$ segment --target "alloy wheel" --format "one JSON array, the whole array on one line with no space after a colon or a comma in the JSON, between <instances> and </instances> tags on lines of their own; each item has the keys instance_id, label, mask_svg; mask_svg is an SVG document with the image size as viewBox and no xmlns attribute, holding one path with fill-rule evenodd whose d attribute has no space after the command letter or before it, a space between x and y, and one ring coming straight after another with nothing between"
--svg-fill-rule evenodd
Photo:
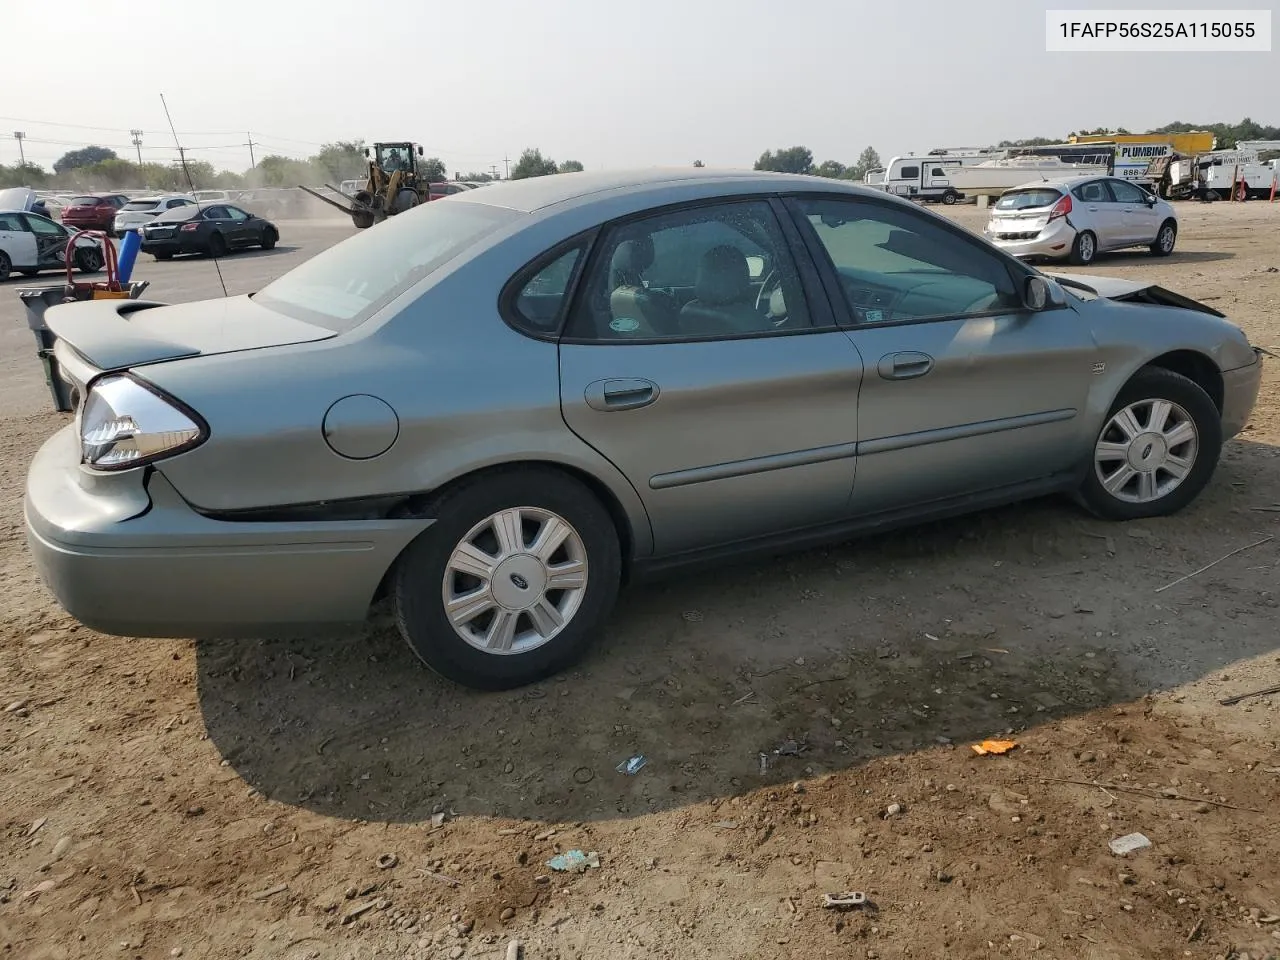
<instances>
[{"instance_id":1,"label":"alloy wheel","mask_svg":"<svg viewBox=\"0 0 1280 960\"><path fill-rule=\"evenodd\" d=\"M1183 407L1171 401L1151 398L1132 403L1117 411L1106 424L1095 447L1094 469L1101 486L1112 496L1121 501L1138 504L1149 503L1167 496L1183 483L1194 467L1199 447L1199 435L1194 421Z\"/></svg>"},{"instance_id":2,"label":"alloy wheel","mask_svg":"<svg viewBox=\"0 0 1280 960\"><path fill-rule=\"evenodd\" d=\"M442 589L445 614L459 637L471 646L491 655L525 654L549 642L569 624L581 606L587 590L588 560L582 537L564 518L546 509L528 506L503 509L472 527L452 551L446 565Z\"/></svg>"}]
</instances>

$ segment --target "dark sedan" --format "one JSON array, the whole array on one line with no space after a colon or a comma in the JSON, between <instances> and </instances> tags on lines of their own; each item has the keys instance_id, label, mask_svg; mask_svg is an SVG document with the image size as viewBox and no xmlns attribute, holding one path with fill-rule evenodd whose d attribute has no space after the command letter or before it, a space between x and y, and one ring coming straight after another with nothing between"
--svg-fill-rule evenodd
<instances>
[{"instance_id":1,"label":"dark sedan","mask_svg":"<svg viewBox=\"0 0 1280 960\"><path fill-rule=\"evenodd\" d=\"M177 254L200 253L216 257L223 256L232 249L255 246L268 250L273 248L279 239L278 229L272 222L233 205L215 203L210 205L178 207L162 213L142 228L142 251L153 255L157 260L167 260Z\"/></svg>"}]
</instances>

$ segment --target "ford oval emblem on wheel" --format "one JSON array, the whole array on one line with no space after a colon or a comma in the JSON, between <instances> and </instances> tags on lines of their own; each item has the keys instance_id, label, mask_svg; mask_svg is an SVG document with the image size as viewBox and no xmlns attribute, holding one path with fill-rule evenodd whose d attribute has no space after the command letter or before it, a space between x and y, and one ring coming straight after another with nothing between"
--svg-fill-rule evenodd
<instances>
[{"instance_id":1,"label":"ford oval emblem on wheel","mask_svg":"<svg viewBox=\"0 0 1280 960\"><path fill-rule=\"evenodd\" d=\"M512 573L510 576L511 582L520 589L528 589L529 583L526 578L517 573Z\"/></svg>"}]
</instances>

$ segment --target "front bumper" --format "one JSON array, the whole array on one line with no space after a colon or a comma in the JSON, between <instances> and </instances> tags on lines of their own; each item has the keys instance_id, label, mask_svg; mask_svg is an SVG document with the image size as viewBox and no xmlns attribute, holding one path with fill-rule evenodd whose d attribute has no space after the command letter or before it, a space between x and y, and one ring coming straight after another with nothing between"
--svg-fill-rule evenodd
<instances>
[{"instance_id":1,"label":"front bumper","mask_svg":"<svg viewBox=\"0 0 1280 960\"><path fill-rule=\"evenodd\" d=\"M1031 257L1064 258L1070 254L1077 232L1063 217L1053 221L1031 238L1003 239L997 235L1001 232L1017 232L1014 224L1001 224L998 231L991 231L990 224L984 233L991 243L1015 257Z\"/></svg>"},{"instance_id":2,"label":"front bumper","mask_svg":"<svg viewBox=\"0 0 1280 960\"><path fill-rule=\"evenodd\" d=\"M81 469L75 426L68 426L45 442L29 468L24 508L28 542L41 576L62 606L85 625L105 633L128 636L205 638L287 636L347 629L363 623L376 589L403 549L434 521L425 519L315 522L225 522L204 517L190 507L157 469L103 475Z\"/></svg>"},{"instance_id":3,"label":"front bumper","mask_svg":"<svg viewBox=\"0 0 1280 960\"><path fill-rule=\"evenodd\" d=\"M1258 353L1255 363L1222 373L1224 386L1222 417L1223 440L1227 440L1239 434L1247 424L1255 406L1260 387L1262 372L1262 355Z\"/></svg>"}]
</instances>

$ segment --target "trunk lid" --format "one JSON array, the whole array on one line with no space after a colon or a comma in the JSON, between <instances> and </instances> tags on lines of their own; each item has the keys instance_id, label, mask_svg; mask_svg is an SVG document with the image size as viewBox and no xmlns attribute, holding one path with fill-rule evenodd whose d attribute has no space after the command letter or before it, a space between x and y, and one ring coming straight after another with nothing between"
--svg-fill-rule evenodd
<instances>
[{"instance_id":1,"label":"trunk lid","mask_svg":"<svg viewBox=\"0 0 1280 960\"><path fill-rule=\"evenodd\" d=\"M113 370L170 360L322 340L337 336L333 331L286 316L256 304L248 295L173 305L147 300L96 300L53 306L44 314L44 322L55 335L100 370Z\"/></svg>"}]
</instances>

